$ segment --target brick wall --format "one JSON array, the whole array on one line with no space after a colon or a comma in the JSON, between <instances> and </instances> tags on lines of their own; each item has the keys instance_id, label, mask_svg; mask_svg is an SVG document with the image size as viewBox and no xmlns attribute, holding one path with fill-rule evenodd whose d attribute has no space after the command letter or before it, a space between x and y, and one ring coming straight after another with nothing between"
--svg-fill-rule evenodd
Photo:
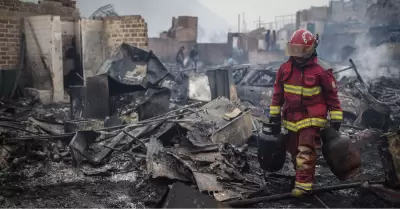
<instances>
[{"instance_id":1,"label":"brick wall","mask_svg":"<svg viewBox=\"0 0 400 209\"><path fill-rule=\"evenodd\" d=\"M124 42L141 48L148 49L147 23L144 20L140 15L134 15L130 16L108 17L104 17L104 25L105 35L107 46L106 54L108 55L112 53L118 46Z\"/></svg>"},{"instance_id":2,"label":"brick wall","mask_svg":"<svg viewBox=\"0 0 400 209\"><path fill-rule=\"evenodd\" d=\"M172 31L172 35L175 40L182 42L191 42L195 43L197 40L198 21L198 17L188 16L179 16L178 18L174 18L173 21L174 21Z\"/></svg>"},{"instance_id":3,"label":"brick wall","mask_svg":"<svg viewBox=\"0 0 400 209\"><path fill-rule=\"evenodd\" d=\"M43 1L39 4L25 2L21 2L18 0L0 0L0 70L9 69L15 69L18 67L19 59L20 44L19 44L22 25L22 18L24 17L38 15L54 15L64 17L72 17L77 18L80 16L78 10L76 9L72 0Z\"/></svg>"},{"instance_id":4,"label":"brick wall","mask_svg":"<svg viewBox=\"0 0 400 209\"><path fill-rule=\"evenodd\" d=\"M20 36L20 32L21 24L20 19L15 17L0 17L0 69L10 69L14 68L18 65L19 59Z\"/></svg>"}]
</instances>

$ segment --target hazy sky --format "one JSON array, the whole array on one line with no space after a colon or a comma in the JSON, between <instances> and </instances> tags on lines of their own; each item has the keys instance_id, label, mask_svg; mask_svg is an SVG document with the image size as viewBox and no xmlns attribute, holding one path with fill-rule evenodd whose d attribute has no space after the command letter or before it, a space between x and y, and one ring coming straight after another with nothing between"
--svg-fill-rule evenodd
<instances>
[{"instance_id":1,"label":"hazy sky","mask_svg":"<svg viewBox=\"0 0 400 209\"><path fill-rule=\"evenodd\" d=\"M256 22L259 16L264 23L275 21L275 16L292 15L292 21L288 17L285 22L280 21L278 27L283 27L284 24L295 22L295 15L297 11L310 8L312 6L321 6L328 5L329 0L77 0L77 4L83 16L88 17L98 8L107 4L113 4L116 11L119 15L142 15L148 24L148 33L150 37L158 37L161 32L167 30L171 27L171 23L172 17L189 15L199 17L199 41L206 42L217 37L221 42L225 42L227 30L237 31L238 14L245 13L246 25L246 30L251 30L256 28ZM241 22L241 30L243 30L242 20ZM219 42L214 39L213 42Z\"/></svg>"},{"instance_id":2,"label":"hazy sky","mask_svg":"<svg viewBox=\"0 0 400 209\"><path fill-rule=\"evenodd\" d=\"M297 10L307 9L313 6L324 6L329 4L329 0L197 0L201 3L206 6L211 10L222 17L228 21L233 25L237 27L238 17L238 13L245 13L245 18L249 29L254 28L260 16L263 22L271 22L275 20L275 16L296 14Z\"/></svg>"}]
</instances>

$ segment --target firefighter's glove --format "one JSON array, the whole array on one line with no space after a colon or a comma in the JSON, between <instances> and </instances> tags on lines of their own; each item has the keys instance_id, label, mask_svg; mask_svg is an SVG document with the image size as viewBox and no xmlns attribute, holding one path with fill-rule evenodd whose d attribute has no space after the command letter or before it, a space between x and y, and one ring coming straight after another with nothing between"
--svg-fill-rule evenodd
<instances>
[{"instance_id":1,"label":"firefighter's glove","mask_svg":"<svg viewBox=\"0 0 400 209\"><path fill-rule=\"evenodd\" d=\"M270 115L269 119L269 123L281 123L281 115L280 114L278 115Z\"/></svg>"},{"instance_id":2,"label":"firefighter's glove","mask_svg":"<svg viewBox=\"0 0 400 209\"><path fill-rule=\"evenodd\" d=\"M273 135L276 135L280 133L281 131L281 115L276 115L278 116L270 116L269 120L269 124L268 125L271 131L272 136Z\"/></svg>"},{"instance_id":3,"label":"firefighter's glove","mask_svg":"<svg viewBox=\"0 0 400 209\"><path fill-rule=\"evenodd\" d=\"M299 197L311 194L312 190L312 183L300 183L296 182L294 187L291 193L292 193L293 196L298 197Z\"/></svg>"},{"instance_id":4,"label":"firefighter's glove","mask_svg":"<svg viewBox=\"0 0 400 209\"><path fill-rule=\"evenodd\" d=\"M337 131L339 131L341 127L341 122L339 121L331 121L330 124L330 126L336 130Z\"/></svg>"}]
</instances>

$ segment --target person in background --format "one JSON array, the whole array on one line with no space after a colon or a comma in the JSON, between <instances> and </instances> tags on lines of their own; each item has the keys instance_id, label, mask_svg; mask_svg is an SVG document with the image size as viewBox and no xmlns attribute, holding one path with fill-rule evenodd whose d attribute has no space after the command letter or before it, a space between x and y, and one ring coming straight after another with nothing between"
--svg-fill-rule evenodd
<instances>
[{"instance_id":1,"label":"person in background","mask_svg":"<svg viewBox=\"0 0 400 209\"><path fill-rule=\"evenodd\" d=\"M179 68L183 69L184 67L184 58L185 60L184 53L185 47L183 46L181 46L176 56L176 62Z\"/></svg>"},{"instance_id":2,"label":"person in background","mask_svg":"<svg viewBox=\"0 0 400 209\"><path fill-rule=\"evenodd\" d=\"M286 52L290 57L288 61L282 64L276 75L272 100L270 108L270 123L274 125L274 134L280 134L281 122L288 131L288 150L291 154L296 168L295 184L292 193L295 196L301 196L311 192L313 187L316 163L317 159L316 144L319 139L319 135L320 129L325 127L329 112L330 126L338 131L340 129L343 118L343 114L338 96L337 83L331 69L327 70L323 69L318 63L316 48L319 42L314 35L307 30L302 29L294 32L290 41L287 45Z\"/></svg>"},{"instance_id":3,"label":"person in background","mask_svg":"<svg viewBox=\"0 0 400 209\"><path fill-rule=\"evenodd\" d=\"M265 41L266 47L266 51L269 51L270 47L270 41L271 31L269 30L268 29L265 35Z\"/></svg>"},{"instance_id":4,"label":"person in background","mask_svg":"<svg viewBox=\"0 0 400 209\"><path fill-rule=\"evenodd\" d=\"M233 59L232 55L228 55L227 59L225 61L225 65L228 66L232 66L237 64L237 62Z\"/></svg>"},{"instance_id":5,"label":"person in background","mask_svg":"<svg viewBox=\"0 0 400 209\"><path fill-rule=\"evenodd\" d=\"M276 37L277 39L276 35L276 31L274 29L272 32L271 48L272 50L276 50Z\"/></svg>"},{"instance_id":6,"label":"person in background","mask_svg":"<svg viewBox=\"0 0 400 209\"><path fill-rule=\"evenodd\" d=\"M197 47L195 44L195 47L194 45L190 51L189 56L191 65L196 69L197 69L198 53Z\"/></svg>"}]
</instances>

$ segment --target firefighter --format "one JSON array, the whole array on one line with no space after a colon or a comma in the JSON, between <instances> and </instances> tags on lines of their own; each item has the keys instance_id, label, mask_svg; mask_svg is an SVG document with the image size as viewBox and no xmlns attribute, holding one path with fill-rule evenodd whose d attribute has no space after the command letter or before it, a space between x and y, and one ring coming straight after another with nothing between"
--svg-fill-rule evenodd
<instances>
[{"instance_id":1,"label":"firefighter","mask_svg":"<svg viewBox=\"0 0 400 209\"><path fill-rule=\"evenodd\" d=\"M319 42L314 35L307 30L302 29L294 32L289 43L287 43L286 52L290 57L287 62L283 63L277 73L272 100L270 108L270 123L276 125L272 130L277 134L279 133L281 124L288 130L288 150L291 154L296 170L295 182L292 194L296 196L301 196L312 191L315 171L316 157L316 142L319 138L319 132L321 128L325 127L329 113L330 125L338 131L340 128L343 115L339 99L337 93L337 84L331 69L327 70L323 69L317 62L316 48Z\"/></svg>"},{"instance_id":2,"label":"firefighter","mask_svg":"<svg viewBox=\"0 0 400 209\"><path fill-rule=\"evenodd\" d=\"M193 67L197 70L198 54L197 46L195 46L197 45L193 46L189 53L190 62Z\"/></svg>"}]
</instances>

